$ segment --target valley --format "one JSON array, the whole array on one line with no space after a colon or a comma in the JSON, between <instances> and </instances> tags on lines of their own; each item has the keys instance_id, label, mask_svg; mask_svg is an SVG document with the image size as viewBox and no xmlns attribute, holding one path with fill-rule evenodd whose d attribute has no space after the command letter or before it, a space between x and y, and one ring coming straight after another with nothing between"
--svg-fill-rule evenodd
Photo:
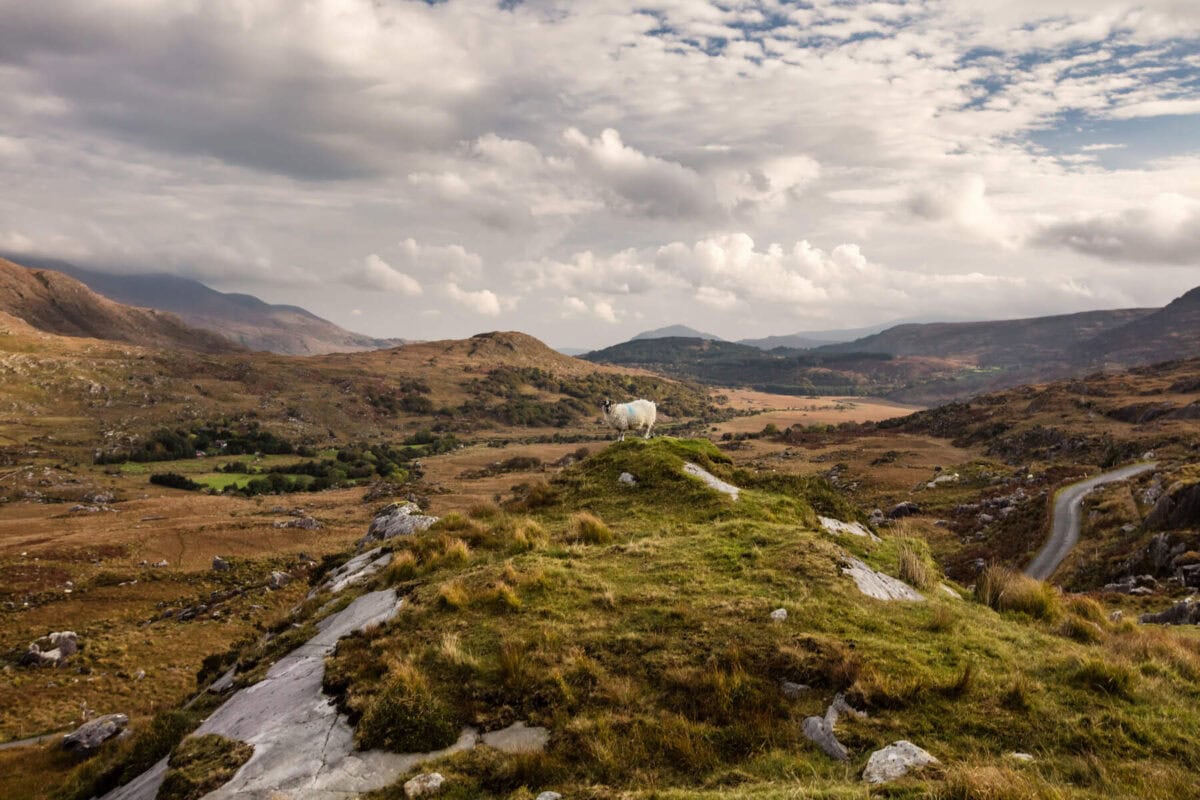
<instances>
[{"instance_id":1,"label":"valley","mask_svg":"<svg viewBox=\"0 0 1200 800\"><path fill-rule=\"evenodd\" d=\"M1114 797L1165 797L1187 791L1200 719L1178 699L1196 691L1200 651L1195 625L1164 628L1135 620L1185 601L1196 586L1200 360L1180 360L1010 388L943 405L913 405L861 395L782 394L658 375L639 363L600 364L564 356L524 333L498 332L367 352L301 357L152 344L54 333L9 313L0 322L0 742L53 737L0 750L0 797L82 799L114 789L151 767L235 692L254 686L326 618L367 593L395 591L403 600L394 620L343 639L324 662L323 682L365 755L435 751L469 730L494 733L520 722L549 733L541 751L509 754L486 745L433 761L455 797L527 797L547 789L584 797L863 796L860 776L871 753L898 739L915 741L940 763L895 782L893 796L1089 797L1101 786ZM1056 491L1089 475L1151 457L1158 466L1085 496L1081 539L1045 584L1018 576L1045 541ZM600 401L641 396L658 401L656 437L617 444L599 417ZM60 734L107 713L126 714L132 736L102 745L85 759L63 751ZM803 732L835 696L863 713L829 725L847 760L832 759ZM335 596L326 577L348 558L376 546L389 565ZM73 631L81 647L57 666L30 666L29 645L55 631ZM368 542L366 534L406 502L431 520L429 529ZM922 600L884 601L862 593L850 571L917 591ZM418 758L366 797L401 797L403 782L425 769ZM685 466L737 491L735 500L689 476ZM691 340L661 340L685 354L697 352ZM211 689L228 672L233 685Z\"/></svg>"}]
</instances>

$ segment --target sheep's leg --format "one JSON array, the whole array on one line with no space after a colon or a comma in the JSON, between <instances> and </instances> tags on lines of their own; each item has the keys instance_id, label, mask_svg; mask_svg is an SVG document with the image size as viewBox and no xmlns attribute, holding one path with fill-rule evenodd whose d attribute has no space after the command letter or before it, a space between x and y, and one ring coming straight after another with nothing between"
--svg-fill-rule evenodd
<instances>
[{"instance_id":1,"label":"sheep's leg","mask_svg":"<svg viewBox=\"0 0 1200 800\"><path fill-rule=\"evenodd\" d=\"M619 442L623 442L625 437L625 431L621 430L619 433L617 441Z\"/></svg>"},{"instance_id":2,"label":"sheep's leg","mask_svg":"<svg viewBox=\"0 0 1200 800\"><path fill-rule=\"evenodd\" d=\"M644 439L648 440L651 436L651 430L653 426L653 423L647 423L644 435Z\"/></svg>"}]
</instances>

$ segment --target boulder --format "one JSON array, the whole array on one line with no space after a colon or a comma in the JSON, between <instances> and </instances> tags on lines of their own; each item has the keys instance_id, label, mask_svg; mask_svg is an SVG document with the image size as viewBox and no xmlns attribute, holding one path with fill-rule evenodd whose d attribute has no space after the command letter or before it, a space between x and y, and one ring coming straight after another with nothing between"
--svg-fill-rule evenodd
<instances>
[{"instance_id":1,"label":"boulder","mask_svg":"<svg viewBox=\"0 0 1200 800\"><path fill-rule=\"evenodd\" d=\"M858 559L847 557L842 571L853 578L857 586L862 593L877 599L885 600L924 601L924 596L902 581L874 570Z\"/></svg>"},{"instance_id":2,"label":"boulder","mask_svg":"<svg viewBox=\"0 0 1200 800\"><path fill-rule=\"evenodd\" d=\"M438 772L420 774L406 782L403 786L406 798L416 798L436 795L440 791L445 778Z\"/></svg>"},{"instance_id":3,"label":"boulder","mask_svg":"<svg viewBox=\"0 0 1200 800\"><path fill-rule=\"evenodd\" d=\"M214 556L212 562L212 570L217 571L229 571L231 567L230 563L226 560L219 556Z\"/></svg>"},{"instance_id":4,"label":"boulder","mask_svg":"<svg viewBox=\"0 0 1200 800\"><path fill-rule=\"evenodd\" d=\"M897 519L921 513L921 509L917 504L910 501L907 501L896 504L887 515L890 519Z\"/></svg>"},{"instance_id":5,"label":"boulder","mask_svg":"<svg viewBox=\"0 0 1200 800\"><path fill-rule=\"evenodd\" d=\"M810 716L803 721L802 728L804 735L810 740L817 744L826 755L835 760L844 762L848 760L848 749L837 740L832 727L826 719L818 716Z\"/></svg>"},{"instance_id":6,"label":"boulder","mask_svg":"<svg viewBox=\"0 0 1200 800\"><path fill-rule=\"evenodd\" d=\"M78 652L78 637L76 633L72 631L62 631L58 632L50 633L48 637L51 647L58 650L62 658L64 659Z\"/></svg>"},{"instance_id":7,"label":"boulder","mask_svg":"<svg viewBox=\"0 0 1200 800\"><path fill-rule=\"evenodd\" d=\"M618 478L618 482L623 485L634 486L637 484L637 478L630 473L626 472L622 472Z\"/></svg>"},{"instance_id":8,"label":"boulder","mask_svg":"<svg viewBox=\"0 0 1200 800\"><path fill-rule=\"evenodd\" d=\"M290 583L292 578L288 573L279 571L272 571L267 585L272 589L280 589L286 586Z\"/></svg>"},{"instance_id":9,"label":"boulder","mask_svg":"<svg viewBox=\"0 0 1200 800\"><path fill-rule=\"evenodd\" d=\"M785 697L793 700L798 699L803 696L806 692L810 691L810 686L785 680L781 682L781 690Z\"/></svg>"},{"instance_id":10,"label":"boulder","mask_svg":"<svg viewBox=\"0 0 1200 800\"><path fill-rule=\"evenodd\" d=\"M561 800L562 796L560 793L549 791L545 791L537 795L536 800Z\"/></svg>"},{"instance_id":11,"label":"boulder","mask_svg":"<svg viewBox=\"0 0 1200 800\"><path fill-rule=\"evenodd\" d=\"M869 520L870 524L877 527L883 524L887 517L881 509L876 508L872 510L869 516Z\"/></svg>"},{"instance_id":12,"label":"boulder","mask_svg":"<svg viewBox=\"0 0 1200 800\"><path fill-rule=\"evenodd\" d=\"M779 608L772 611L769 616L772 621L777 622L782 622L786 620L788 616L787 610L783 608Z\"/></svg>"},{"instance_id":13,"label":"boulder","mask_svg":"<svg viewBox=\"0 0 1200 800\"><path fill-rule=\"evenodd\" d=\"M278 528L286 528L308 530L318 530L324 527L320 521L312 517L306 516L301 517L289 520L273 522L273 527Z\"/></svg>"},{"instance_id":14,"label":"boulder","mask_svg":"<svg viewBox=\"0 0 1200 800\"><path fill-rule=\"evenodd\" d=\"M881 784L900 778L911 771L920 769L928 765L939 763L937 759L925 750L905 740L900 740L871 754L863 773L863 780L872 784Z\"/></svg>"},{"instance_id":15,"label":"boulder","mask_svg":"<svg viewBox=\"0 0 1200 800\"><path fill-rule=\"evenodd\" d=\"M63 748L78 755L90 755L106 741L121 733L128 726L128 717L123 714L108 714L86 722L74 731L66 735L61 742Z\"/></svg>"},{"instance_id":16,"label":"boulder","mask_svg":"<svg viewBox=\"0 0 1200 800\"><path fill-rule=\"evenodd\" d=\"M1197 624L1200 620L1200 604L1194 603L1189 600L1185 600L1161 612L1141 614L1138 622L1153 624Z\"/></svg>"},{"instance_id":17,"label":"boulder","mask_svg":"<svg viewBox=\"0 0 1200 800\"><path fill-rule=\"evenodd\" d=\"M414 502L392 503L376 514L369 526L367 535L359 542L360 546L370 542L381 541L398 536L415 534L426 530L438 521L438 517L419 514L420 509Z\"/></svg>"},{"instance_id":18,"label":"boulder","mask_svg":"<svg viewBox=\"0 0 1200 800\"><path fill-rule=\"evenodd\" d=\"M1153 508L1146 518L1143 525L1146 530L1163 530L1200 527L1200 482L1190 484L1178 483L1171 486L1163 495L1158 498Z\"/></svg>"}]
</instances>

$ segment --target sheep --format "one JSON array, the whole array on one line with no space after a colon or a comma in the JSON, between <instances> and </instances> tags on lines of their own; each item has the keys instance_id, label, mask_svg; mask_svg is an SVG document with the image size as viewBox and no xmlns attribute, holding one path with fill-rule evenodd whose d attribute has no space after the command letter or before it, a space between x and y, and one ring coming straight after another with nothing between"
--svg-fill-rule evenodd
<instances>
[{"instance_id":1,"label":"sheep","mask_svg":"<svg viewBox=\"0 0 1200 800\"><path fill-rule=\"evenodd\" d=\"M607 424L619 432L618 441L623 441L627 430L645 427L644 438L649 439L651 434L651 430L656 420L656 404L650 400L640 399L615 406L610 400L606 399L602 405L604 419Z\"/></svg>"}]
</instances>

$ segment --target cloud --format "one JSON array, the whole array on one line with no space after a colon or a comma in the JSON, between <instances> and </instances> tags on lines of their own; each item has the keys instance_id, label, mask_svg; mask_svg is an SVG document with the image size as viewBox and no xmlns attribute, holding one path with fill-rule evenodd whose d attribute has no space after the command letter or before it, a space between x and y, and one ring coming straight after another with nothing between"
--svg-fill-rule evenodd
<instances>
[{"instance_id":1,"label":"cloud","mask_svg":"<svg viewBox=\"0 0 1200 800\"><path fill-rule=\"evenodd\" d=\"M594 317L609 323L616 323L619 318L611 302L604 300L593 300L591 304L576 296L569 296L563 299L564 317Z\"/></svg>"},{"instance_id":2,"label":"cloud","mask_svg":"<svg viewBox=\"0 0 1200 800\"><path fill-rule=\"evenodd\" d=\"M455 282L448 282L445 287L446 293L452 300L473 312L482 316L498 316L502 311L500 299L495 293L487 289L472 291L462 290Z\"/></svg>"},{"instance_id":3,"label":"cloud","mask_svg":"<svg viewBox=\"0 0 1200 800\"><path fill-rule=\"evenodd\" d=\"M362 290L376 290L411 297L420 295L423 291L420 283L409 275L394 268L376 254L369 254L358 268L347 273L342 279L348 284Z\"/></svg>"},{"instance_id":4,"label":"cloud","mask_svg":"<svg viewBox=\"0 0 1200 800\"><path fill-rule=\"evenodd\" d=\"M1080 214L1068 219L1045 222L1034 238L1038 244L1065 248L1111 261L1192 266L1200 264L1200 199L1166 192L1155 197L1148 204L1119 211L1094 214Z\"/></svg>"},{"instance_id":5,"label":"cloud","mask_svg":"<svg viewBox=\"0 0 1200 800\"><path fill-rule=\"evenodd\" d=\"M908 199L907 209L916 216L933 222L948 222L976 237L1008 246L1016 246L1021 238L1011 223L994 210L986 195L986 182L980 174L966 174L950 180L927 185L914 192Z\"/></svg>"}]
</instances>

